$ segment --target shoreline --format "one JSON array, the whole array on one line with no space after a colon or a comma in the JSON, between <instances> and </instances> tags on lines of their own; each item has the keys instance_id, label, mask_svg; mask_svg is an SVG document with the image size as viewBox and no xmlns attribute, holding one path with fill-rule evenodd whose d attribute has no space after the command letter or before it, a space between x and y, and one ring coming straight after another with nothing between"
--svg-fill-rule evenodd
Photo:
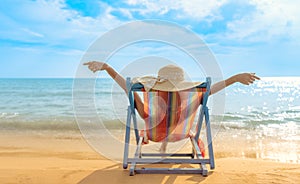
<instances>
[{"instance_id":1,"label":"shoreline","mask_svg":"<svg viewBox=\"0 0 300 184\"><path fill-rule=\"evenodd\" d=\"M209 177L204 177L197 175L180 175L174 174L170 175L156 174L147 175L143 174L130 177L128 170L123 170L121 164L110 160L99 154L90 147L78 131L67 132L58 134L51 131L34 132L30 131L19 132L9 131L1 131L0 140L0 183L7 183L99 183L99 181L106 183L139 183L143 181L150 183L300 183L300 164L284 163L273 161L260 159L231 156L226 153L224 157L220 154L222 151L218 145L219 140L216 140L216 144L215 148L216 152L216 169L209 172ZM178 165L173 166L178 168Z\"/></svg>"}]
</instances>

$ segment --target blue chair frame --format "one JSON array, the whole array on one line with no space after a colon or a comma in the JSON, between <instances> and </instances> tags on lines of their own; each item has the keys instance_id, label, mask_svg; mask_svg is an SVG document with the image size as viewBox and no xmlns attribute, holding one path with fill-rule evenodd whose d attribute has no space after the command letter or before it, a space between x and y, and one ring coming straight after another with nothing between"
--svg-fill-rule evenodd
<instances>
[{"instance_id":1,"label":"blue chair frame","mask_svg":"<svg viewBox=\"0 0 300 184\"><path fill-rule=\"evenodd\" d=\"M210 164L210 169L214 169L215 167L212 139L211 129L209 115L209 110L207 106L208 98L210 93L211 79L210 77L207 77L205 82L194 88L206 88L206 92L203 96L203 99L198 116L196 132L195 136L190 138L193 149L190 153L142 153L142 147L143 137L139 137L139 131L137 125L136 111L134 107L134 97L133 93L136 92L142 91L144 86L140 83L131 84L131 79L129 78L126 79L127 91L128 89L129 105L127 111L127 117L125 137L125 143L123 161L123 168L127 169L130 163L130 171L129 175L132 176L139 173L156 173L167 174L171 173L180 174L202 174L203 176L207 176L208 172L206 164ZM208 146L208 158L203 158L200 151L197 141L199 138L204 119L205 117L206 131L206 135ZM140 164L197 164L201 166L198 168L138 168L136 167ZM129 159L130 132L132 128L131 126L133 126L135 137L136 145L137 145L135 153L133 157ZM187 158L180 158L185 157Z\"/></svg>"}]
</instances>

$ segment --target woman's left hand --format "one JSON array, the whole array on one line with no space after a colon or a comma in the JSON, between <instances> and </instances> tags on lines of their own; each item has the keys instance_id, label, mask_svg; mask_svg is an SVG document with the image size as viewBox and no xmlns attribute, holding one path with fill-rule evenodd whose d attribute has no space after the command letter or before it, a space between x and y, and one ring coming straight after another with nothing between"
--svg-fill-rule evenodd
<instances>
[{"instance_id":1,"label":"woman's left hand","mask_svg":"<svg viewBox=\"0 0 300 184\"><path fill-rule=\"evenodd\" d=\"M240 73L242 74L238 74L234 77L236 77L236 82L239 82L245 85L247 85L251 84L256 80L260 80L260 78L259 77L254 74L256 73Z\"/></svg>"}]
</instances>

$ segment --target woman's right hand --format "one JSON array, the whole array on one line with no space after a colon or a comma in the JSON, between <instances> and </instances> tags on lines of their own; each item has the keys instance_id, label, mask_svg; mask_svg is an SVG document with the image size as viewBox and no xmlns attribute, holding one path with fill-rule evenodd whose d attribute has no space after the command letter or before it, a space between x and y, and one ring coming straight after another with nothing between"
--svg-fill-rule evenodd
<instances>
[{"instance_id":1,"label":"woman's right hand","mask_svg":"<svg viewBox=\"0 0 300 184\"><path fill-rule=\"evenodd\" d=\"M109 65L103 62L93 61L89 61L91 62L87 62L82 65L88 65L88 67L91 71L95 72L101 70L106 70L109 66Z\"/></svg>"}]
</instances>

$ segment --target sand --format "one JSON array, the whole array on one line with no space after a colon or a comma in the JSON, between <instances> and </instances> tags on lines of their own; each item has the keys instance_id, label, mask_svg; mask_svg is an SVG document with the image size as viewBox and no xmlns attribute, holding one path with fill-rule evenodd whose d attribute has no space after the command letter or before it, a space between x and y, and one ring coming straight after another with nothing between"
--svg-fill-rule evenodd
<instances>
[{"instance_id":1,"label":"sand","mask_svg":"<svg viewBox=\"0 0 300 184\"><path fill-rule=\"evenodd\" d=\"M242 157L218 156L223 154L217 152L216 159L216 169L209 172L208 178L200 175L186 174L173 174L169 175L157 174L141 174L133 176L129 176L129 171L123 169L121 164L107 159L96 152L90 147L77 131L59 134L48 131L33 132L31 131L18 132L14 131L1 131L0 140L0 183L34 183L38 184L57 183L79 183L83 184L98 183L128 183L132 184L139 183L169 183L228 183L232 184L249 183L300 183L300 164L282 163L270 160Z\"/></svg>"}]
</instances>

